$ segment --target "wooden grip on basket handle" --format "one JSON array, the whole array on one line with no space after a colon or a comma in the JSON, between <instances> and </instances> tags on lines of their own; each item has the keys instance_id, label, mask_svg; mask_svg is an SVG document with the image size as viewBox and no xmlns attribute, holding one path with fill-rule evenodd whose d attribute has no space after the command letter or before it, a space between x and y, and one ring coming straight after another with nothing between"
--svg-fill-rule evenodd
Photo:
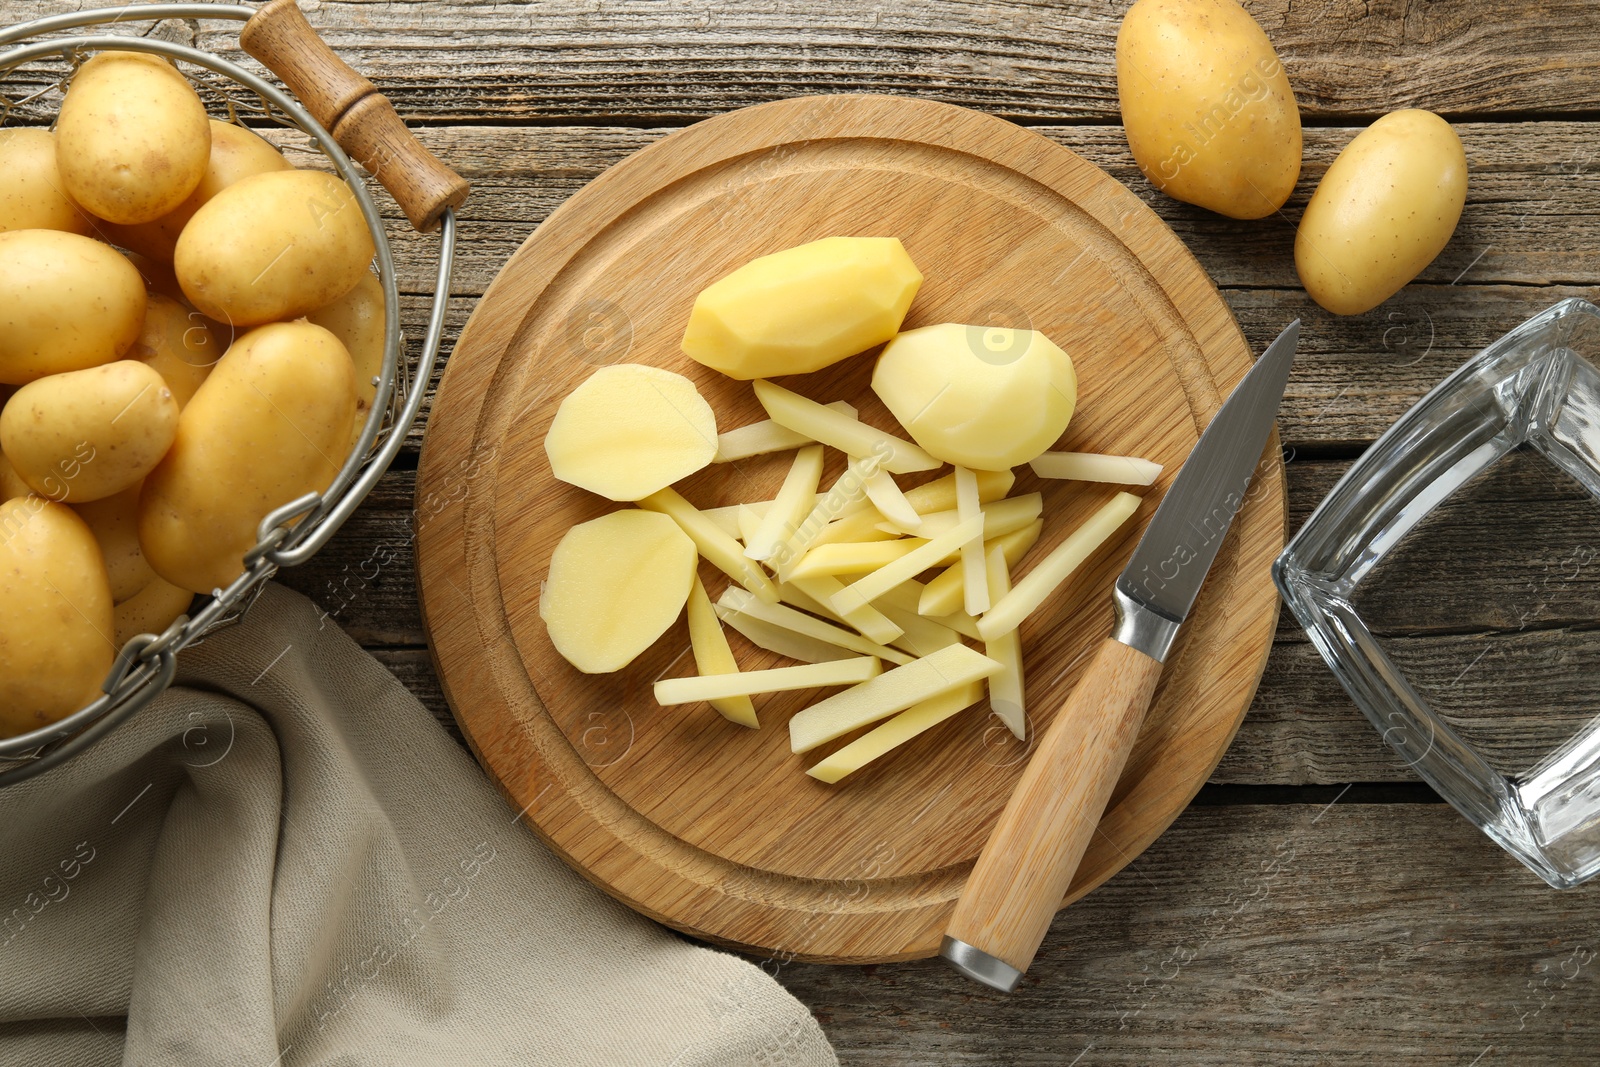
<instances>
[{"instance_id":1,"label":"wooden grip on basket handle","mask_svg":"<svg viewBox=\"0 0 1600 1067\"><path fill-rule=\"evenodd\" d=\"M242 48L276 74L349 155L358 161L389 190L416 230L426 232L434 228L444 211L463 202L470 190L468 183L419 143L400 118L388 99L325 44L292 0L270 0L246 22L239 36Z\"/></svg>"}]
</instances>

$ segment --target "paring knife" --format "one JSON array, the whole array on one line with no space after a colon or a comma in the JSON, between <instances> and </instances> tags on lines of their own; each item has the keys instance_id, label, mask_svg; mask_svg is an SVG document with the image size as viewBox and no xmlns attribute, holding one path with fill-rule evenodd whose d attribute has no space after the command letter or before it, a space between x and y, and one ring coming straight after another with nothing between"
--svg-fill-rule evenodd
<instances>
[{"instance_id":1,"label":"paring knife","mask_svg":"<svg viewBox=\"0 0 1600 1067\"><path fill-rule=\"evenodd\" d=\"M1006 993L1013 990L1031 963L1075 873L1125 765L1177 631L1189 613L1234 516L1245 501L1249 482L1271 431L1293 360L1301 324L1295 319L1269 347L1217 412L1164 497L1113 591L1116 624L1032 756L960 896L941 947L941 954L967 976Z\"/></svg>"}]
</instances>

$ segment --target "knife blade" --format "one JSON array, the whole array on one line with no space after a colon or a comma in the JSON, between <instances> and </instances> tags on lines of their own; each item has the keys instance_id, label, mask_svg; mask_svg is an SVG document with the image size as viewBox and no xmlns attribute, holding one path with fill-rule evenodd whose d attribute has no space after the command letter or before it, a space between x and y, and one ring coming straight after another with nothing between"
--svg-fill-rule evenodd
<instances>
[{"instance_id":1,"label":"knife blade","mask_svg":"<svg viewBox=\"0 0 1600 1067\"><path fill-rule=\"evenodd\" d=\"M1271 343L1212 419L1164 497L1112 592L1116 624L1035 750L961 893L939 952L966 976L1007 993L1013 990L1030 965L1101 818L1139 732L1166 657L1192 607L1235 515L1246 501L1249 483L1271 432L1297 346L1300 322L1297 318Z\"/></svg>"}]
</instances>

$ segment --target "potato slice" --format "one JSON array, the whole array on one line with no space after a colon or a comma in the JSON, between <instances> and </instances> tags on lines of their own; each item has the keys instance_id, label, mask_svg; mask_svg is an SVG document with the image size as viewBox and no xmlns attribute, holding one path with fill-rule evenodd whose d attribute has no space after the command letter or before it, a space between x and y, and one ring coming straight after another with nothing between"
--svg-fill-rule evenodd
<instances>
[{"instance_id":1,"label":"potato slice","mask_svg":"<svg viewBox=\"0 0 1600 1067\"><path fill-rule=\"evenodd\" d=\"M678 617L688 598L696 569L695 545L669 516L627 508L572 527L556 546L538 608L555 647L575 668L586 673L608 673L625 667L660 637Z\"/></svg>"},{"instance_id":2,"label":"potato slice","mask_svg":"<svg viewBox=\"0 0 1600 1067\"><path fill-rule=\"evenodd\" d=\"M813 443L811 439L784 427L770 419L751 424L718 434L717 450L713 463L725 463L800 447ZM835 401L826 406L854 418L858 415L857 408L843 401Z\"/></svg>"},{"instance_id":3,"label":"potato slice","mask_svg":"<svg viewBox=\"0 0 1600 1067\"><path fill-rule=\"evenodd\" d=\"M982 515L978 514L936 538L921 542L916 548L846 587L831 599L830 605L843 616L875 599L902 582L936 565L971 539L981 537ZM907 538L905 543L918 540ZM905 542L888 542L897 545Z\"/></svg>"},{"instance_id":4,"label":"potato slice","mask_svg":"<svg viewBox=\"0 0 1600 1067\"><path fill-rule=\"evenodd\" d=\"M697 670L701 675L731 674L738 673L738 665L703 585L697 574L693 577L687 607L687 616L691 647ZM757 730L759 724L753 704L748 695L735 695L709 700L710 705L731 722Z\"/></svg>"},{"instance_id":5,"label":"potato slice","mask_svg":"<svg viewBox=\"0 0 1600 1067\"><path fill-rule=\"evenodd\" d=\"M791 748L794 753L806 752L861 727L949 691L988 677L1002 669L1001 664L963 644L956 644L903 666L892 669L871 680L834 695L801 711L790 719Z\"/></svg>"},{"instance_id":6,"label":"potato slice","mask_svg":"<svg viewBox=\"0 0 1600 1067\"><path fill-rule=\"evenodd\" d=\"M882 672L879 660L868 655L841 660L736 673L661 679L654 684L654 697L660 705L667 706L763 693L857 684L878 676Z\"/></svg>"},{"instance_id":7,"label":"potato slice","mask_svg":"<svg viewBox=\"0 0 1600 1067\"><path fill-rule=\"evenodd\" d=\"M561 402L544 443L555 477L615 501L639 501L710 464L718 447L715 414L690 380L676 373L638 364L622 364L598 369Z\"/></svg>"},{"instance_id":8,"label":"potato slice","mask_svg":"<svg viewBox=\"0 0 1600 1067\"><path fill-rule=\"evenodd\" d=\"M752 536L746 539L745 556L762 562L771 559L798 529L814 508L823 465L823 446L813 444L799 449L780 489Z\"/></svg>"},{"instance_id":9,"label":"potato slice","mask_svg":"<svg viewBox=\"0 0 1600 1067\"><path fill-rule=\"evenodd\" d=\"M1145 486L1152 485L1163 469L1162 465L1143 458L1102 454L1070 452L1044 452L1030 461L1029 466L1038 477L1045 478Z\"/></svg>"},{"instance_id":10,"label":"potato slice","mask_svg":"<svg viewBox=\"0 0 1600 1067\"><path fill-rule=\"evenodd\" d=\"M893 338L923 279L897 237L831 237L757 258L702 290L693 306L681 347L688 357L740 380L812 372Z\"/></svg>"},{"instance_id":11,"label":"potato slice","mask_svg":"<svg viewBox=\"0 0 1600 1067\"><path fill-rule=\"evenodd\" d=\"M1077 387L1075 371L1069 356L1040 332L946 323L900 333L882 352L873 374L873 389L918 445L943 461L977 469L1000 470L1033 460L1064 433L1075 408Z\"/></svg>"},{"instance_id":12,"label":"potato slice","mask_svg":"<svg viewBox=\"0 0 1600 1067\"><path fill-rule=\"evenodd\" d=\"M917 609L920 614L936 618L951 618L955 613L966 614L962 609L964 597L964 566L958 561L925 585L918 602ZM1037 518L1026 527L994 539L994 543L1002 545L1005 549L1007 564L1014 568L1042 535L1043 521ZM975 621L969 636L978 637Z\"/></svg>"},{"instance_id":13,"label":"potato slice","mask_svg":"<svg viewBox=\"0 0 1600 1067\"><path fill-rule=\"evenodd\" d=\"M1120 491L1035 566L979 620L980 637L987 642L1015 629L1101 545L1113 535L1137 510L1141 497Z\"/></svg>"},{"instance_id":14,"label":"potato slice","mask_svg":"<svg viewBox=\"0 0 1600 1067\"><path fill-rule=\"evenodd\" d=\"M991 710L1003 721L1018 740L1026 740L1026 714L1025 710L1023 668L1018 630L1013 629L986 642L984 653L1002 664L1003 670L987 679ZM1010 591L1009 571L1002 545L991 545L986 552L985 563L988 586L995 597L1000 598Z\"/></svg>"},{"instance_id":15,"label":"potato slice","mask_svg":"<svg viewBox=\"0 0 1600 1067\"><path fill-rule=\"evenodd\" d=\"M871 426L770 382L759 379L752 384L756 395L773 420L820 443L833 447L853 457L877 457L882 468L893 473L908 473L935 469L942 465L940 461L917 445Z\"/></svg>"},{"instance_id":16,"label":"potato slice","mask_svg":"<svg viewBox=\"0 0 1600 1067\"><path fill-rule=\"evenodd\" d=\"M740 543L671 488L664 488L637 503L640 508L670 516L690 538L699 554L765 602L775 604L778 599L776 587L759 564L744 557Z\"/></svg>"},{"instance_id":17,"label":"potato slice","mask_svg":"<svg viewBox=\"0 0 1600 1067\"><path fill-rule=\"evenodd\" d=\"M983 694L983 683L975 682L946 692L910 707L822 760L807 770L807 774L831 785L836 782L980 700Z\"/></svg>"}]
</instances>

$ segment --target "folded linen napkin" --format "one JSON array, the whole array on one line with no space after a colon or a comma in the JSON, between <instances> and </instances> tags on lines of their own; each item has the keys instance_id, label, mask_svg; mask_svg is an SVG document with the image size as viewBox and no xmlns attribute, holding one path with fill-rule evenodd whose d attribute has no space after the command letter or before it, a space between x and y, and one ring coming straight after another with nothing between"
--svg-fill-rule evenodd
<instances>
[{"instance_id":1,"label":"folded linen napkin","mask_svg":"<svg viewBox=\"0 0 1600 1067\"><path fill-rule=\"evenodd\" d=\"M272 586L243 622L180 655L179 685L93 748L53 771L0 793L0 1064L15 1067L103 1064L268 1067L355 1065L681 1065L825 1065L837 1062L813 1016L760 969L732 955L686 942L607 897L570 870L525 828L472 761L388 672L295 592Z\"/></svg>"}]
</instances>

